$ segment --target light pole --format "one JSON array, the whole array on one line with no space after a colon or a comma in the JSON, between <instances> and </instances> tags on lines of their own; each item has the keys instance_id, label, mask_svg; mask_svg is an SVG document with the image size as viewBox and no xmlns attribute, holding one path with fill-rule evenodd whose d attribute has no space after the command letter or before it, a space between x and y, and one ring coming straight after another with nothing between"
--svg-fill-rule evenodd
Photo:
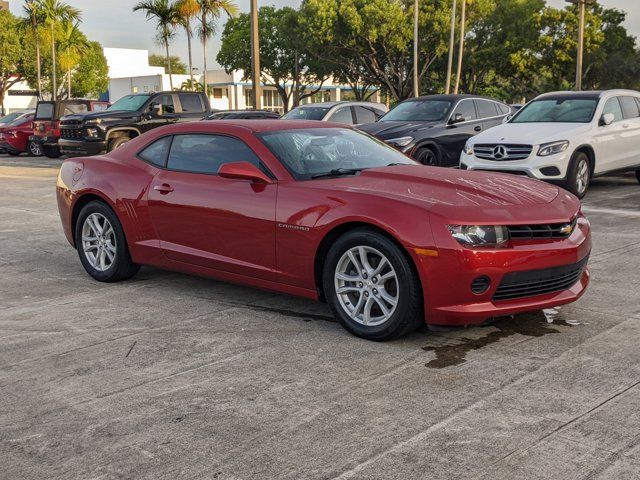
<instances>
[{"instance_id":1,"label":"light pole","mask_svg":"<svg viewBox=\"0 0 640 480\"><path fill-rule=\"evenodd\" d=\"M458 94L459 87L462 68L462 61L464 45L465 27L466 0L462 0L462 7L460 27L460 39L456 79L454 90L454 94Z\"/></svg>"},{"instance_id":2,"label":"light pole","mask_svg":"<svg viewBox=\"0 0 640 480\"><path fill-rule=\"evenodd\" d=\"M419 97L418 72L418 34L419 14L419 10L418 0L414 0L414 34L413 57L413 82L414 86L413 91L414 97Z\"/></svg>"},{"instance_id":3,"label":"light pole","mask_svg":"<svg viewBox=\"0 0 640 480\"><path fill-rule=\"evenodd\" d=\"M259 46L258 14L257 0L251 0L251 52L252 86L254 109L258 110L261 109L260 80L260 69Z\"/></svg>"},{"instance_id":4,"label":"light pole","mask_svg":"<svg viewBox=\"0 0 640 480\"><path fill-rule=\"evenodd\" d=\"M456 10L456 0L453 0L451 19L450 35L449 46L447 69L446 77L445 94L450 94L450 88L452 68L454 47L455 39L455 32Z\"/></svg>"},{"instance_id":5,"label":"light pole","mask_svg":"<svg viewBox=\"0 0 640 480\"><path fill-rule=\"evenodd\" d=\"M579 16L578 39L576 67L575 88L576 92L582 90L582 75L583 63L584 41L584 37L586 6L588 4L592 4L594 0L564 0L568 3L579 6Z\"/></svg>"}]
</instances>

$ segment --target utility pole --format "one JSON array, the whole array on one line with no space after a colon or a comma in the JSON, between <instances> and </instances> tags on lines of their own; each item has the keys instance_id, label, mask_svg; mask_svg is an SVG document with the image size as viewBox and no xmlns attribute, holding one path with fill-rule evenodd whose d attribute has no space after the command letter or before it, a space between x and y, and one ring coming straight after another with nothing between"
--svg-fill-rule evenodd
<instances>
[{"instance_id":1,"label":"utility pole","mask_svg":"<svg viewBox=\"0 0 640 480\"><path fill-rule=\"evenodd\" d=\"M257 6L257 0L251 0L251 50L252 86L254 109L258 110L261 109L260 66L259 49L258 9Z\"/></svg>"},{"instance_id":2,"label":"utility pole","mask_svg":"<svg viewBox=\"0 0 640 480\"><path fill-rule=\"evenodd\" d=\"M418 81L419 83L418 66L418 36L419 14L419 9L418 0L414 0L414 34L413 57L413 96L418 98L419 94L419 88Z\"/></svg>"},{"instance_id":3,"label":"utility pole","mask_svg":"<svg viewBox=\"0 0 640 480\"><path fill-rule=\"evenodd\" d=\"M451 19L450 34L449 47L447 69L446 77L445 94L450 94L450 89L451 79L453 58L455 38L455 32L456 10L456 0L453 0Z\"/></svg>"},{"instance_id":4,"label":"utility pole","mask_svg":"<svg viewBox=\"0 0 640 480\"><path fill-rule=\"evenodd\" d=\"M566 2L574 5L578 5L579 9L578 43L577 48L576 70L575 85L575 90L578 91L582 90L582 75L583 65L584 43L584 32L585 26L586 4L592 4L594 0L565 0Z\"/></svg>"},{"instance_id":5,"label":"utility pole","mask_svg":"<svg viewBox=\"0 0 640 480\"><path fill-rule=\"evenodd\" d=\"M457 66L456 82L455 83L454 94L458 94L459 88L462 69L462 61L464 46L465 28L466 0L462 0L462 7L460 27L460 38L458 59Z\"/></svg>"}]
</instances>

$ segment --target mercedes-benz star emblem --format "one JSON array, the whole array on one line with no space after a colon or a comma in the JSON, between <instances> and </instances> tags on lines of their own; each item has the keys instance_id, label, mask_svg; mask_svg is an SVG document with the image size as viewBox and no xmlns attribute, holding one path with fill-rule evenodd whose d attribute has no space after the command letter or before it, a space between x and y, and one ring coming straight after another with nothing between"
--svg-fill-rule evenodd
<instances>
[{"instance_id":1,"label":"mercedes-benz star emblem","mask_svg":"<svg viewBox=\"0 0 640 480\"><path fill-rule=\"evenodd\" d=\"M506 147L502 145L499 145L493 148L493 157L496 159L500 159L505 158L507 154Z\"/></svg>"}]
</instances>

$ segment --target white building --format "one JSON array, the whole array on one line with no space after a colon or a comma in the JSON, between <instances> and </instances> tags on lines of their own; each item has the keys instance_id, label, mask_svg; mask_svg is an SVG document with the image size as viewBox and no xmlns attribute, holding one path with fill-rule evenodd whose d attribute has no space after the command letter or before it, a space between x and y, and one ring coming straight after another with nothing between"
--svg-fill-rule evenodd
<instances>
[{"instance_id":1,"label":"white building","mask_svg":"<svg viewBox=\"0 0 640 480\"><path fill-rule=\"evenodd\" d=\"M6 94L2 105L0 105L0 115L11 113L15 111L30 109L35 109L37 102L37 92L29 87L29 85L23 81L17 83L10 87Z\"/></svg>"}]
</instances>

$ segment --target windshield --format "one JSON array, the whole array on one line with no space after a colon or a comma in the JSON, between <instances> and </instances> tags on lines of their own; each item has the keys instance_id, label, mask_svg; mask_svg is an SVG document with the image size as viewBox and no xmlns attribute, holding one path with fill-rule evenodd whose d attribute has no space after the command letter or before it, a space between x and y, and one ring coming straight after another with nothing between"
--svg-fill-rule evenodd
<instances>
[{"instance_id":1,"label":"windshield","mask_svg":"<svg viewBox=\"0 0 640 480\"><path fill-rule=\"evenodd\" d=\"M31 113L26 113L28 114L21 114L11 122L7 124L6 123L7 127L14 127L19 126L25 123L26 122L33 120L33 116L35 116Z\"/></svg>"},{"instance_id":2,"label":"windshield","mask_svg":"<svg viewBox=\"0 0 640 480\"><path fill-rule=\"evenodd\" d=\"M597 99L559 98L561 99L548 99L534 100L521 109L511 121L511 123L589 123L592 119L597 106Z\"/></svg>"},{"instance_id":3,"label":"windshield","mask_svg":"<svg viewBox=\"0 0 640 480\"><path fill-rule=\"evenodd\" d=\"M294 120L322 120L330 109L329 107L296 107L284 115L281 119Z\"/></svg>"},{"instance_id":4,"label":"windshield","mask_svg":"<svg viewBox=\"0 0 640 480\"><path fill-rule=\"evenodd\" d=\"M440 121L444 120L451 106L451 102L444 100L415 100L411 101L406 101L398 105L390 111L379 120L383 122L390 121Z\"/></svg>"},{"instance_id":5,"label":"windshield","mask_svg":"<svg viewBox=\"0 0 640 480\"><path fill-rule=\"evenodd\" d=\"M0 119L0 124L8 124L12 122L22 115L24 114L20 112L15 112L7 115L1 118Z\"/></svg>"},{"instance_id":6,"label":"windshield","mask_svg":"<svg viewBox=\"0 0 640 480\"><path fill-rule=\"evenodd\" d=\"M110 111L120 110L131 111L136 111L149 99L150 95L128 95L121 98L108 108L105 110Z\"/></svg>"},{"instance_id":7,"label":"windshield","mask_svg":"<svg viewBox=\"0 0 640 480\"><path fill-rule=\"evenodd\" d=\"M385 166L392 164L417 164L403 154L363 133L349 129L337 128L312 128L306 129L266 132L259 135L263 142L297 180L304 180L339 169L364 169Z\"/></svg>"}]
</instances>

